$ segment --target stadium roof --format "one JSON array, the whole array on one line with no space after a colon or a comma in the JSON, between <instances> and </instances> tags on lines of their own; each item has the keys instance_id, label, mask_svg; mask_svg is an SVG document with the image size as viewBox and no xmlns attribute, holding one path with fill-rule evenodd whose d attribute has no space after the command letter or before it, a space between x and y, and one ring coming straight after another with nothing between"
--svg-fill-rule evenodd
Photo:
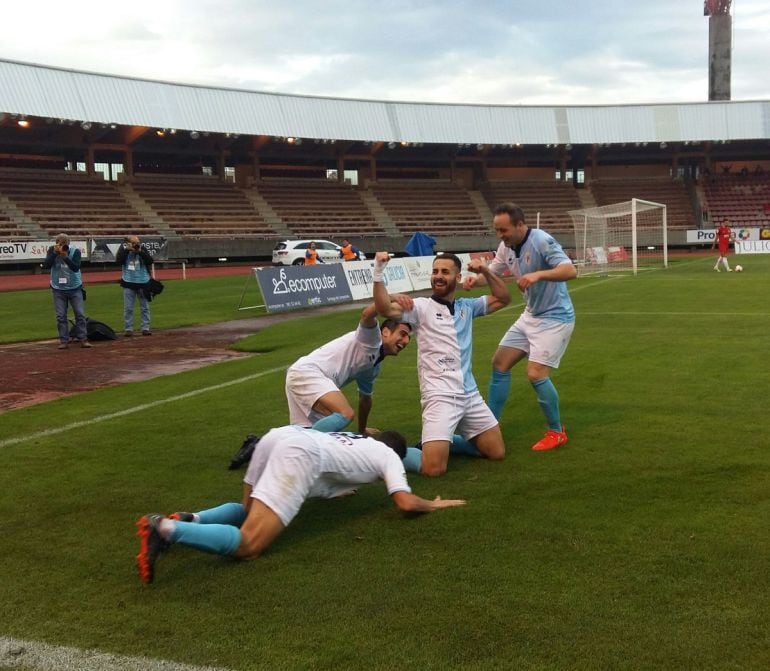
<instances>
[{"instance_id":1,"label":"stadium roof","mask_svg":"<svg viewBox=\"0 0 770 671\"><path fill-rule=\"evenodd\" d=\"M755 101L603 106L518 106L445 104L345 99L269 93L188 85L97 74L0 59L0 115L23 115L71 121L219 133L365 141L507 145L512 144L587 144L653 142L686 142L770 139L770 101Z\"/></svg>"}]
</instances>

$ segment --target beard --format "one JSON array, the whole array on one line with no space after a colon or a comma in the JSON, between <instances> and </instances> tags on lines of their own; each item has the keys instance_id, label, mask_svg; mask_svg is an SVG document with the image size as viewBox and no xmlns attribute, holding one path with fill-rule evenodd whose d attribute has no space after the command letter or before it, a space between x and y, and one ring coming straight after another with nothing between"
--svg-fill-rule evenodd
<instances>
[{"instance_id":1,"label":"beard","mask_svg":"<svg viewBox=\"0 0 770 671\"><path fill-rule=\"evenodd\" d=\"M439 284L435 278L431 278L431 287L434 293L442 297L453 293L456 289L457 284L456 280L438 280Z\"/></svg>"}]
</instances>

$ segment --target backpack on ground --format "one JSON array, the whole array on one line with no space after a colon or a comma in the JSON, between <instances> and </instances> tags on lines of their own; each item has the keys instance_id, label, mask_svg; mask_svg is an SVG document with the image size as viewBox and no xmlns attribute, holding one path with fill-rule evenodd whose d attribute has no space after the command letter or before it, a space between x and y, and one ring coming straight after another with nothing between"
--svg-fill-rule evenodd
<instances>
[{"instance_id":1,"label":"backpack on ground","mask_svg":"<svg viewBox=\"0 0 770 671\"><path fill-rule=\"evenodd\" d=\"M87 339L91 341L98 341L115 340L117 337L115 331L108 325L102 322L86 317L86 329ZM74 339L77 337L75 333L75 323L70 319L72 326L69 333L70 338Z\"/></svg>"}]
</instances>

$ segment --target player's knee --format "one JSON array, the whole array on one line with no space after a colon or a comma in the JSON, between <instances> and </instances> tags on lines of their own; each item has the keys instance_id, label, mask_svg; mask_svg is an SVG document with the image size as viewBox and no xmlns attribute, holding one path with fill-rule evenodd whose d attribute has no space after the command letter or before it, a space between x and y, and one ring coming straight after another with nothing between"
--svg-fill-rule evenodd
<instances>
[{"instance_id":1,"label":"player's knee","mask_svg":"<svg viewBox=\"0 0 770 671\"><path fill-rule=\"evenodd\" d=\"M347 408L340 412L340 413L344 418L348 420L348 422L352 421L354 417L354 412L351 408Z\"/></svg>"},{"instance_id":2,"label":"player's knee","mask_svg":"<svg viewBox=\"0 0 770 671\"><path fill-rule=\"evenodd\" d=\"M527 374L528 380L532 385L542 380L545 380L549 378L549 372L547 368L541 367L528 367Z\"/></svg>"},{"instance_id":3,"label":"player's knee","mask_svg":"<svg viewBox=\"0 0 770 671\"><path fill-rule=\"evenodd\" d=\"M242 533L241 542L235 553L236 556L243 559L254 559L260 556L264 550L266 545L258 535L247 535Z\"/></svg>"},{"instance_id":4,"label":"player's knee","mask_svg":"<svg viewBox=\"0 0 770 671\"><path fill-rule=\"evenodd\" d=\"M421 466L421 474L430 477L435 477L443 475L447 469L447 465L443 463L426 464L424 460Z\"/></svg>"},{"instance_id":5,"label":"player's knee","mask_svg":"<svg viewBox=\"0 0 770 671\"><path fill-rule=\"evenodd\" d=\"M505 446L503 445L492 447L484 456L490 460L503 460L505 456Z\"/></svg>"}]
</instances>

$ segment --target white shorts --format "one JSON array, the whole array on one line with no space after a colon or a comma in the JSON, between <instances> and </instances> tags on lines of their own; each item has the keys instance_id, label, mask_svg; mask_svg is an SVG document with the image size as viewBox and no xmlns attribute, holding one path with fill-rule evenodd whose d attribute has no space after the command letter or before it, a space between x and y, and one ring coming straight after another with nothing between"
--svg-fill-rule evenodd
<instances>
[{"instance_id":1,"label":"white shorts","mask_svg":"<svg viewBox=\"0 0 770 671\"><path fill-rule=\"evenodd\" d=\"M434 396L422 400L422 432L421 441L425 443L438 440L451 442L454 434L458 433L469 440L496 426L498 422L478 391L469 394L454 396L450 395Z\"/></svg>"},{"instance_id":2,"label":"white shorts","mask_svg":"<svg viewBox=\"0 0 770 671\"><path fill-rule=\"evenodd\" d=\"M319 476L321 471L321 457L319 448L311 436L291 427L282 427L270 431L259 441L243 481L253 487L251 497L260 501L270 508L281 520L284 526L288 525L297 514Z\"/></svg>"},{"instance_id":3,"label":"white shorts","mask_svg":"<svg viewBox=\"0 0 770 671\"><path fill-rule=\"evenodd\" d=\"M504 335L498 346L517 349L527 353L529 360L553 368L558 368L561 359L565 352L574 329L574 321L566 322L535 317L525 311Z\"/></svg>"},{"instance_id":4,"label":"white shorts","mask_svg":"<svg viewBox=\"0 0 770 671\"><path fill-rule=\"evenodd\" d=\"M321 397L327 393L340 390L335 383L330 379L317 367L309 366L305 367L289 367L286 377L285 391L289 409L289 423L294 425L311 426L315 421L323 416L313 411L312 407Z\"/></svg>"}]
</instances>

